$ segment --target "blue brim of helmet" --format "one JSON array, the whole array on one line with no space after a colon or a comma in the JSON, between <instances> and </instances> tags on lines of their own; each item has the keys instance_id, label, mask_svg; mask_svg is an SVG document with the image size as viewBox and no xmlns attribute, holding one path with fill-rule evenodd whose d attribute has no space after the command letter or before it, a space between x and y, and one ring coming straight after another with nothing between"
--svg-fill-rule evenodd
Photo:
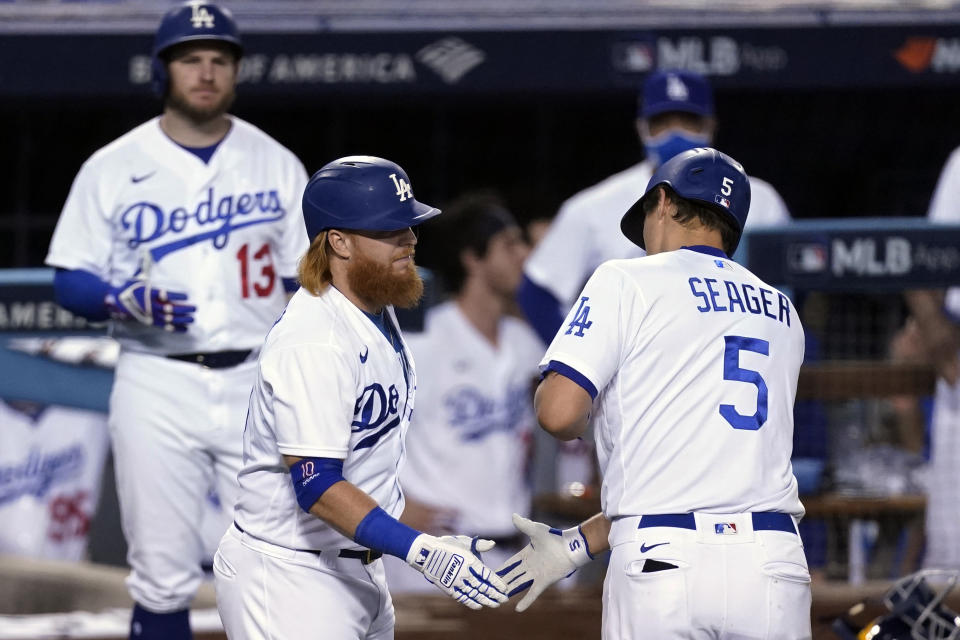
<instances>
[{"instance_id":1,"label":"blue brim of helmet","mask_svg":"<svg viewBox=\"0 0 960 640\"><path fill-rule=\"evenodd\" d=\"M625 237L640 248L645 249L643 234L645 215L643 211L643 202L647 194L645 194L633 204L622 217L620 224L621 231Z\"/></svg>"}]
</instances>

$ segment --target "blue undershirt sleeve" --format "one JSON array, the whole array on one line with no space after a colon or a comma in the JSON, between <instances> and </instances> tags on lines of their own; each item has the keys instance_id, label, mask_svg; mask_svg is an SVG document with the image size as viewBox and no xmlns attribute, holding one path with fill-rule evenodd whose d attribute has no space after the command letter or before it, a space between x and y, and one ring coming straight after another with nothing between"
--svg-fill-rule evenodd
<instances>
[{"instance_id":1,"label":"blue undershirt sleeve","mask_svg":"<svg viewBox=\"0 0 960 640\"><path fill-rule=\"evenodd\" d=\"M528 321L545 344L549 345L562 325L564 317L560 302L551 292L535 283L524 275L517 294L517 301Z\"/></svg>"},{"instance_id":2,"label":"blue undershirt sleeve","mask_svg":"<svg viewBox=\"0 0 960 640\"><path fill-rule=\"evenodd\" d=\"M287 293L292 293L296 292L299 288L299 283L296 278L282 278L282 281L284 289Z\"/></svg>"},{"instance_id":3,"label":"blue undershirt sleeve","mask_svg":"<svg viewBox=\"0 0 960 640\"><path fill-rule=\"evenodd\" d=\"M94 274L80 269L70 270L57 268L54 277L54 288L55 300L60 306L74 314L92 321L101 321L109 318L109 312L105 303L105 297L112 287L107 283Z\"/></svg>"}]
</instances>

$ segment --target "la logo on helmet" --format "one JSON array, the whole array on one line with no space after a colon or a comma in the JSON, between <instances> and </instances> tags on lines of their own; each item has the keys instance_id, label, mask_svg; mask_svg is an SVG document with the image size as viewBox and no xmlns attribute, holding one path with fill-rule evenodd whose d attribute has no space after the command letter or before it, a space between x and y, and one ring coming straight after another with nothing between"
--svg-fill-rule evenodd
<instances>
[{"instance_id":1,"label":"la logo on helmet","mask_svg":"<svg viewBox=\"0 0 960 640\"><path fill-rule=\"evenodd\" d=\"M392 179L397 190L396 194L401 202L405 201L408 197L412 198L413 196L412 189L409 183L408 183L402 178L398 179L395 172L389 176Z\"/></svg>"},{"instance_id":2,"label":"la logo on helmet","mask_svg":"<svg viewBox=\"0 0 960 640\"><path fill-rule=\"evenodd\" d=\"M190 4L192 10L191 21L193 28L214 28L214 16L207 9L204 2L198 0L198 1L190 3Z\"/></svg>"}]
</instances>

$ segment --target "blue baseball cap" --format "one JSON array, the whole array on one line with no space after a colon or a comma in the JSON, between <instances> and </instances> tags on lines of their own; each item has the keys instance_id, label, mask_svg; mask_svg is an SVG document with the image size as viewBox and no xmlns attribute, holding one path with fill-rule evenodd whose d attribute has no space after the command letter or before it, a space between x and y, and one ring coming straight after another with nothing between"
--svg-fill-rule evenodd
<instances>
[{"instance_id":1,"label":"blue baseball cap","mask_svg":"<svg viewBox=\"0 0 960 640\"><path fill-rule=\"evenodd\" d=\"M665 112L684 112L704 116L714 115L713 93L710 85L705 77L694 72L679 70L668 70L651 73L645 80L640 101L640 117L649 118Z\"/></svg>"}]
</instances>

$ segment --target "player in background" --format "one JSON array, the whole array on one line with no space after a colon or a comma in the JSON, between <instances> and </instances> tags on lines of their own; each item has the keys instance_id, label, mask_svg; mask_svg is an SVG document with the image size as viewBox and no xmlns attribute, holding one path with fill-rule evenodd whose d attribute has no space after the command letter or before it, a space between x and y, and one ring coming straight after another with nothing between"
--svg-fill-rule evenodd
<instances>
[{"instance_id":1,"label":"player in background","mask_svg":"<svg viewBox=\"0 0 960 640\"><path fill-rule=\"evenodd\" d=\"M199 525L211 484L225 505L233 505L241 459L244 415L256 371L256 350L295 286L297 261L308 247L299 204L307 173L294 155L256 127L227 113L232 103L242 48L238 29L229 13L216 5L195 1L170 9L159 25L153 50L155 87L163 100L163 112L93 154L79 170L55 230L46 262L57 269L53 286L60 305L93 321L112 319L111 333L122 344L110 401L110 427L122 521L132 571L126 583L135 604L131 626L132 638L171 640L191 637L187 609L202 578L200 563L204 550Z\"/></svg>"},{"instance_id":2,"label":"player in background","mask_svg":"<svg viewBox=\"0 0 960 640\"><path fill-rule=\"evenodd\" d=\"M496 541L496 548L483 556L486 563L495 566L520 549L522 541L512 524L511 513L529 514L531 496L529 466L534 423L532 393L543 348L541 342L526 323L508 313L515 298L527 252L522 230L504 204L493 194L467 194L445 207L443 215L423 226L421 236L427 246L420 263L433 269L452 297L427 311L424 331L405 336L418 371L417 408L406 443L407 459L399 478L407 501L401 521L417 529L436 535L461 532ZM392 558L384 558L391 592L432 590L433 586ZM486 481L481 485L462 473L464 468L483 468Z\"/></svg>"},{"instance_id":3,"label":"player in background","mask_svg":"<svg viewBox=\"0 0 960 640\"><path fill-rule=\"evenodd\" d=\"M516 516L517 526L532 542L498 571L514 592L531 589L516 609L523 610L547 587L605 549L612 549L604 584L603 638L810 638L810 575L795 524L804 513L791 467L794 401L805 336L795 309L785 296L730 259L738 244L750 204L750 182L737 161L711 148L698 148L680 154L658 168L642 197L622 216L623 235L648 252L648 257L610 261L597 268L540 363L544 374L535 399L538 422L553 436L567 441L580 435L593 422L603 476L602 513L564 532Z\"/></svg>"},{"instance_id":4,"label":"player in background","mask_svg":"<svg viewBox=\"0 0 960 640\"><path fill-rule=\"evenodd\" d=\"M519 303L528 319L545 343L549 344L562 322L564 313L575 302L575 296L594 269L607 260L643 256L643 250L630 242L616 231L619 218L643 193L643 189L658 166L682 151L711 144L716 126L712 90L705 77L689 71L659 71L649 75L643 85L636 128L645 151L644 161L576 194L563 203L546 235L527 261L524 280L519 293ZM750 227L756 227L780 224L790 220L788 209L772 185L751 176L753 194L750 212Z\"/></svg>"},{"instance_id":5,"label":"player in background","mask_svg":"<svg viewBox=\"0 0 960 640\"><path fill-rule=\"evenodd\" d=\"M109 443L105 414L76 408L10 400L0 400L0 536L0 554L7 554L67 561L85 561L90 523L96 511Z\"/></svg>"},{"instance_id":6,"label":"player in background","mask_svg":"<svg viewBox=\"0 0 960 640\"><path fill-rule=\"evenodd\" d=\"M472 552L491 549L492 541L425 534L397 521L405 502L398 479L417 383L413 358L400 332L393 307L413 307L424 290L413 260L417 238L411 228L441 212L416 200L407 174L394 162L370 156L351 156L328 163L310 179L303 196L304 221L312 244L299 269L301 287L268 334L261 352L244 435L244 459L234 526L227 529L213 563L218 607L229 638L300 638L323 637L332 640L393 638L394 613L381 559L383 552L401 558L444 592L469 607L496 606L505 599L506 586ZM460 475L485 485L489 460L473 461L452 451L443 453L457 464Z\"/></svg>"},{"instance_id":7,"label":"player in background","mask_svg":"<svg viewBox=\"0 0 960 640\"><path fill-rule=\"evenodd\" d=\"M907 292L906 299L917 329L914 333L927 357L936 367L938 376L931 419L931 456L926 515L926 546L924 566L928 568L960 569L960 525L957 520L957 510L960 505L960 417L960 288L955 287L944 290L920 290ZM927 217L932 223L960 225L960 148L952 152L941 173L931 201Z\"/></svg>"}]
</instances>

